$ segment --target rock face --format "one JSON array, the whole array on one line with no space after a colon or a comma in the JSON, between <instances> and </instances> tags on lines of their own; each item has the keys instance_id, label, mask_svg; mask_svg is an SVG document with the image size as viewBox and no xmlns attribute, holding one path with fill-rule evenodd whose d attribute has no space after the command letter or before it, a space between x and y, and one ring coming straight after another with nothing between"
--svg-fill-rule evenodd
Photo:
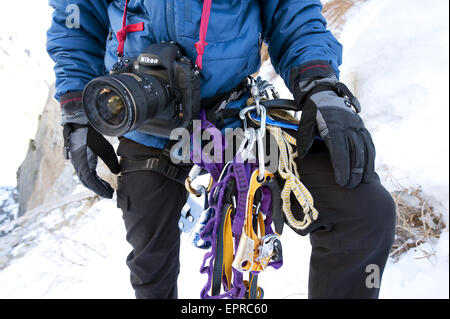
<instances>
[{"instance_id":1,"label":"rock face","mask_svg":"<svg viewBox=\"0 0 450 319\"><path fill-rule=\"evenodd\" d=\"M71 163L63 157L63 143L60 108L59 104L53 97L55 92L53 86L49 91L48 98L44 110L40 116L38 128L35 139L30 141L29 147L25 160L19 168L17 174L17 187L19 195L19 216L30 210L49 202L57 200L70 195L79 183ZM111 174L103 162L100 159L97 171L99 175L107 181L115 188L116 184L116 179L115 175ZM115 146L117 145L117 138L109 138L108 140Z\"/></svg>"},{"instance_id":2,"label":"rock face","mask_svg":"<svg viewBox=\"0 0 450 319\"><path fill-rule=\"evenodd\" d=\"M53 98L54 92L54 87L50 91L44 110L40 116L38 128L35 139L30 141L29 147L25 160L19 168L17 174L17 184L19 195L19 216L29 210L37 207L48 201L70 194L76 186L77 182L73 177L72 168L69 161L66 161L63 156L63 147L62 128L59 123L61 117L59 103Z\"/></svg>"}]
</instances>

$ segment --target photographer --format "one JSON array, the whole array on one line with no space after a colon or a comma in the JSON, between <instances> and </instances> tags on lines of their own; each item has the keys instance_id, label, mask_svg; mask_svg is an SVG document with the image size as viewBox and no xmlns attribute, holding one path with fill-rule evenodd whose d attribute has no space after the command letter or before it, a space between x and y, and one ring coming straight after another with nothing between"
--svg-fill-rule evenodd
<instances>
[{"instance_id":1,"label":"photographer","mask_svg":"<svg viewBox=\"0 0 450 319\"><path fill-rule=\"evenodd\" d=\"M56 98L60 101L66 151L82 184L102 197L112 198L113 188L96 175L97 156L101 157L114 174L121 172L117 194L117 205L122 209L128 241L134 248L126 260L131 272L131 282L138 298L177 298L180 234L177 222L187 195L181 180L186 168L171 164L166 153L168 140L164 128L187 124L181 120L171 123L163 120L174 116L168 112L210 109L229 99L245 78L259 70L261 41L267 42L272 65L290 89L302 114L297 142L302 181L314 197L320 217L309 230L312 246L309 287L309 298L378 298L379 286L366 286L367 266L376 265L381 276L393 241L395 220L395 204L374 171L375 151L370 135L358 114L359 107L346 87L338 81L342 47L326 28L326 22L321 13L322 6L319 0L203 0L148 0L49 0L55 9L46 48L56 64ZM91 125L94 116L86 111L91 104L99 107L104 122L119 128L120 142L117 152L121 159L120 167L114 149ZM140 99L147 103L146 97L156 105L150 120L137 130L138 116L128 118L121 112L128 107L137 113ZM200 69L181 69L171 66L184 60L191 60ZM159 44L174 42L183 52L161 50ZM136 67L145 69L148 77L129 75ZM192 81L180 82L180 73L192 75ZM133 61L144 52L147 59ZM121 85L133 89L120 92ZM181 108L166 107L167 104L181 105ZM114 71L106 79L105 72ZM147 62L159 66L153 69ZM105 85L94 88L93 83ZM315 139L317 133L323 141ZM175 92L183 92L179 98Z\"/></svg>"}]
</instances>

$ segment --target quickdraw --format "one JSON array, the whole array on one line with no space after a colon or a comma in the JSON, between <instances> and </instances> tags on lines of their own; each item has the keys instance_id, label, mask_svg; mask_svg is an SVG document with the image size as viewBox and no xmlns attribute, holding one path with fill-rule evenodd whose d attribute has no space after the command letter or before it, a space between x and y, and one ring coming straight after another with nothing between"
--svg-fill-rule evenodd
<instances>
[{"instance_id":1,"label":"quickdraw","mask_svg":"<svg viewBox=\"0 0 450 319\"><path fill-rule=\"evenodd\" d=\"M251 96L245 107L240 110L239 115L244 131L244 137L233 160L227 163L217 163L203 160L203 154L198 154L203 161L194 166L186 182L186 189L195 196L209 196L202 210L190 199L182 211L179 223L180 229L190 234L190 239L196 247L207 249L200 271L209 277L201 293L201 298L263 299L264 291L258 285L258 274L270 266L276 269L282 267L283 259L280 237L285 221L291 227L301 229L308 227L318 216L311 194L300 181L296 164L295 139L283 130L295 127L288 115L288 121L276 121L279 116L271 118L268 114L276 114L274 103L279 97L273 86L262 80L250 78L249 89ZM264 138L266 131L275 137L280 153L277 172L269 172L265 166L265 149ZM302 221L295 219L290 206L290 195L293 194L303 208L304 217ZM207 171L211 177L209 186L194 187L193 182L202 170ZM202 111L200 115L201 119L201 130L207 130L215 127L206 118L206 112ZM266 110L265 104L270 106L270 111ZM282 189L279 181L285 182ZM194 149L192 156L199 151Z\"/></svg>"}]
</instances>

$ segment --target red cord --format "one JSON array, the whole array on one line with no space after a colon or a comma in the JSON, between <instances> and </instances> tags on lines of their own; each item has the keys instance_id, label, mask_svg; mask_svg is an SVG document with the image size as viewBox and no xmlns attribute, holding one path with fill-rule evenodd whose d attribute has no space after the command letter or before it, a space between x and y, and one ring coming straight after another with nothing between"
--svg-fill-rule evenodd
<instances>
[{"instance_id":1,"label":"red cord","mask_svg":"<svg viewBox=\"0 0 450 319\"><path fill-rule=\"evenodd\" d=\"M119 56L123 56L124 50L125 41L127 36L127 33L141 31L145 30L144 29L144 23L142 22L134 24L128 25L126 25L127 8L128 2L130 0L125 0L125 6L124 10L122 23L122 27L116 34L118 41L117 55Z\"/></svg>"},{"instance_id":2,"label":"red cord","mask_svg":"<svg viewBox=\"0 0 450 319\"><path fill-rule=\"evenodd\" d=\"M199 69L202 69L202 60L205 48L205 46L209 44L205 41L208 27L209 20L212 0L204 0L201 19L199 37L199 41L195 43L195 47L197 52L196 64Z\"/></svg>"},{"instance_id":3,"label":"red cord","mask_svg":"<svg viewBox=\"0 0 450 319\"><path fill-rule=\"evenodd\" d=\"M202 69L202 60L205 49L205 46L209 44L205 41L207 32L210 14L212 2L212 0L204 0L201 19L199 37L199 41L195 43L195 47L197 52L196 64L198 68ZM125 41L127 36L127 33L132 32L143 31L144 27L144 22L128 25L126 25L127 7L129 0L125 0L125 5L122 23L122 27L116 34L118 41L117 55L123 56L124 50Z\"/></svg>"}]
</instances>

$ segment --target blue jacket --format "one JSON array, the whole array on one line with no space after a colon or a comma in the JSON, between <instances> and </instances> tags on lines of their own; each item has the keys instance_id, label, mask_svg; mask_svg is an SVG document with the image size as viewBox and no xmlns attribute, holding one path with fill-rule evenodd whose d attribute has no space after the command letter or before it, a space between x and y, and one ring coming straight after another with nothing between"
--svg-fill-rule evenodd
<instances>
[{"instance_id":1,"label":"blue jacket","mask_svg":"<svg viewBox=\"0 0 450 319\"><path fill-rule=\"evenodd\" d=\"M206 39L207 44L203 58L201 97L209 97L229 91L247 76L257 71L260 65L260 48L263 40L268 44L271 61L277 73L281 75L289 88L289 71L294 67L313 60L322 60L329 61L337 75L342 55L342 47L330 32L326 30L326 21L321 13L322 6L319 0L213 0ZM50 4L54 9L51 26L47 35L47 51L55 62L56 86L56 99L66 92L82 90L87 82L96 77L104 75L118 59L115 54L118 43L115 33L121 29L125 0L50 0ZM171 40L177 42L193 61L196 57L195 44L198 40L203 0L130 0L128 5L127 24L144 22L144 30L128 34L125 44L124 56L137 57L144 48L152 43ZM166 140L137 132L131 132L125 136L145 145L160 148L164 146ZM73 11L74 3L79 8L80 28L66 23L66 19L77 12Z\"/></svg>"}]
</instances>

